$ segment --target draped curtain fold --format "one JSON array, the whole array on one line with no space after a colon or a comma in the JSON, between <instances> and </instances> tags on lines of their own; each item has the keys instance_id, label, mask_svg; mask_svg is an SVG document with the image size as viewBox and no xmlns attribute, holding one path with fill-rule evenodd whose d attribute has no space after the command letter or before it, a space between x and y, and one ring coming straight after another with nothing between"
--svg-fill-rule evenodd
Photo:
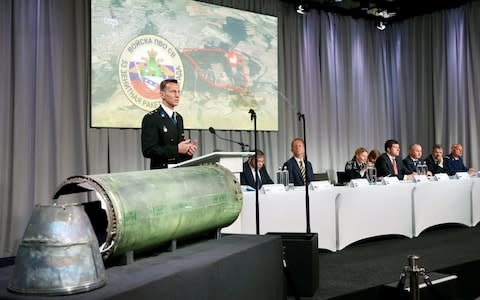
<instances>
[{"instance_id":1,"label":"draped curtain fold","mask_svg":"<svg viewBox=\"0 0 480 300\"><path fill-rule=\"evenodd\" d=\"M279 131L258 133L258 145L266 154L266 165L271 175L290 155L290 141L295 137L304 136L296 113L304 113L307 125L308 154L315 172L329 172L330 178L335 179L334 172L342 169L358 146L383 149L383 142L390 137L400 140L404 157L409 143L422 143L426 156L435 142L443 145L447 154L451 144L458 142L464 145L466 163L478 168L480 149L478 141L480 106L480 3L476 1L455 9L438 12L389 25L386 31L378 31L372 22L313 10L303 16L297 15L291 3L275 0L210 0L205 2L279 16L278 72ZM72 1L54 0L1 0L0 5L0 54L2 58L0 81L0 257L15 255L16 249L35 204L49 203L57 186L71 175L142 170L148 168L148 161L141 156L140 130L89 128L90 48L90 2L81 0ZM206 130L187 130L187 136L200 141L199 156L217 149L228 151L241 151L239 146L216 138ZM252 131L219 131L218 135L249 144L253 149L254 139Z\"/></svg>"}]
</instances>

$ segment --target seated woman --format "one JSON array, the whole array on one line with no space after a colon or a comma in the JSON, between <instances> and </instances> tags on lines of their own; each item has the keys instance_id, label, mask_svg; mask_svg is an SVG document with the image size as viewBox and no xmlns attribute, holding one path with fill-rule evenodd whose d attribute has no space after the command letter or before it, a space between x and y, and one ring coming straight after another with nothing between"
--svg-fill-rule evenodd
<instances>
[{"instance_id":1,"label":"seated woman","mask_svg":"<svg viewBox=\"0 0 480 300\"><path fill-rule=\"evenodd\" d=\"M367 164L368 151L364 147L360 147L356 149L355 154L352 160L348 161L345 166L345 171L348 182L352 179L361 178L366 178Z\"/></svg>"},{"instance_id":2,"label":"seated woman","mask_svg":"<svg viewBox=\"0 0 480 300\"><path fill-rule=\"evenodd\" d=\"M370 167L374 167L377 159L381 154L381 152L377 149L372 149L368 155L367 160L367 165Z\"/></svg>"}]
</instances>

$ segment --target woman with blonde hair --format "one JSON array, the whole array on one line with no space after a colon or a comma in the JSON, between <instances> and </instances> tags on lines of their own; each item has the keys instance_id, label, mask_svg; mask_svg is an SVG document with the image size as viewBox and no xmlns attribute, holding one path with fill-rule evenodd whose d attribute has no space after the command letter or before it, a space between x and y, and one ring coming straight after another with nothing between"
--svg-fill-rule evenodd
<instances>
[{"instance_id":1,"label":"woman with blonde hair","mask_svg":"<svg viewBox=\"0 0 480 300\"><path fill-rule=\"evenodd\" d=\"M351 179L362 178L366 178L368 152L366 148L360 147L355 150L355 153L352 159L346 163L345 168L346 178L349 182Z\"/></svg>"}]
</instances>

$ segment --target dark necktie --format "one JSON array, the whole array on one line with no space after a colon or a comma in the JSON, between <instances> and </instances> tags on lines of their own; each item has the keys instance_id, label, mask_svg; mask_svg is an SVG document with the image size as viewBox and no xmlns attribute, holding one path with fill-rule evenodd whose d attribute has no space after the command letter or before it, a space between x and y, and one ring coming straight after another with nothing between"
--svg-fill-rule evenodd
<instances>
[{"instance_id":1,"label":"dark necktie","mask_svg":"<svg viewBox=\"0 0 480 300\"><path fill-rule=\"evenodd\" d=\"M260 172L258 170L258 184L257 185L259 189L262 185L262 181L260 176Z\"/></svg>"},{"instance_id":2,"label":"dark necktie","mask_svg":"<svg viewBox=\"0 0 480 300\"><path fill-rule=\"evenodd\" d=\"M176 125L177 123L176 117L176 113L174 112L173 111L171 119L174 124Z\"/></svg>"}]
</instances>

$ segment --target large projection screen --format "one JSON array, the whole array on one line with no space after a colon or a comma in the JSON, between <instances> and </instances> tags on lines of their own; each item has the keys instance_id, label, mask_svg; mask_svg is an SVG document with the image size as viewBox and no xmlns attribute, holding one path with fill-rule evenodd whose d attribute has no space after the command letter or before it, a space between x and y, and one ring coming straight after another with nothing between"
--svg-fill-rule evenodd
<instances>
[{"instance_id":1,"label":"large projection screen","mask_svg":"<svg viewBox=\"0 0 480 300\"><path fill-rule=\"evenodd\" d=\"M163 79L172 78L179 80L181 90L180 103L176 110L183 115L186 129L205 129L211 126L217 129L252 130L253 126L248 110L255 109L258 130L278 131L277 17L269 16L195 1L179 0L172 1L130 0L92 0L91 17L92 24L91 83L91 127L140 128L143 116L160 105L159 84Z\"/></svg>"}]
</instances>

